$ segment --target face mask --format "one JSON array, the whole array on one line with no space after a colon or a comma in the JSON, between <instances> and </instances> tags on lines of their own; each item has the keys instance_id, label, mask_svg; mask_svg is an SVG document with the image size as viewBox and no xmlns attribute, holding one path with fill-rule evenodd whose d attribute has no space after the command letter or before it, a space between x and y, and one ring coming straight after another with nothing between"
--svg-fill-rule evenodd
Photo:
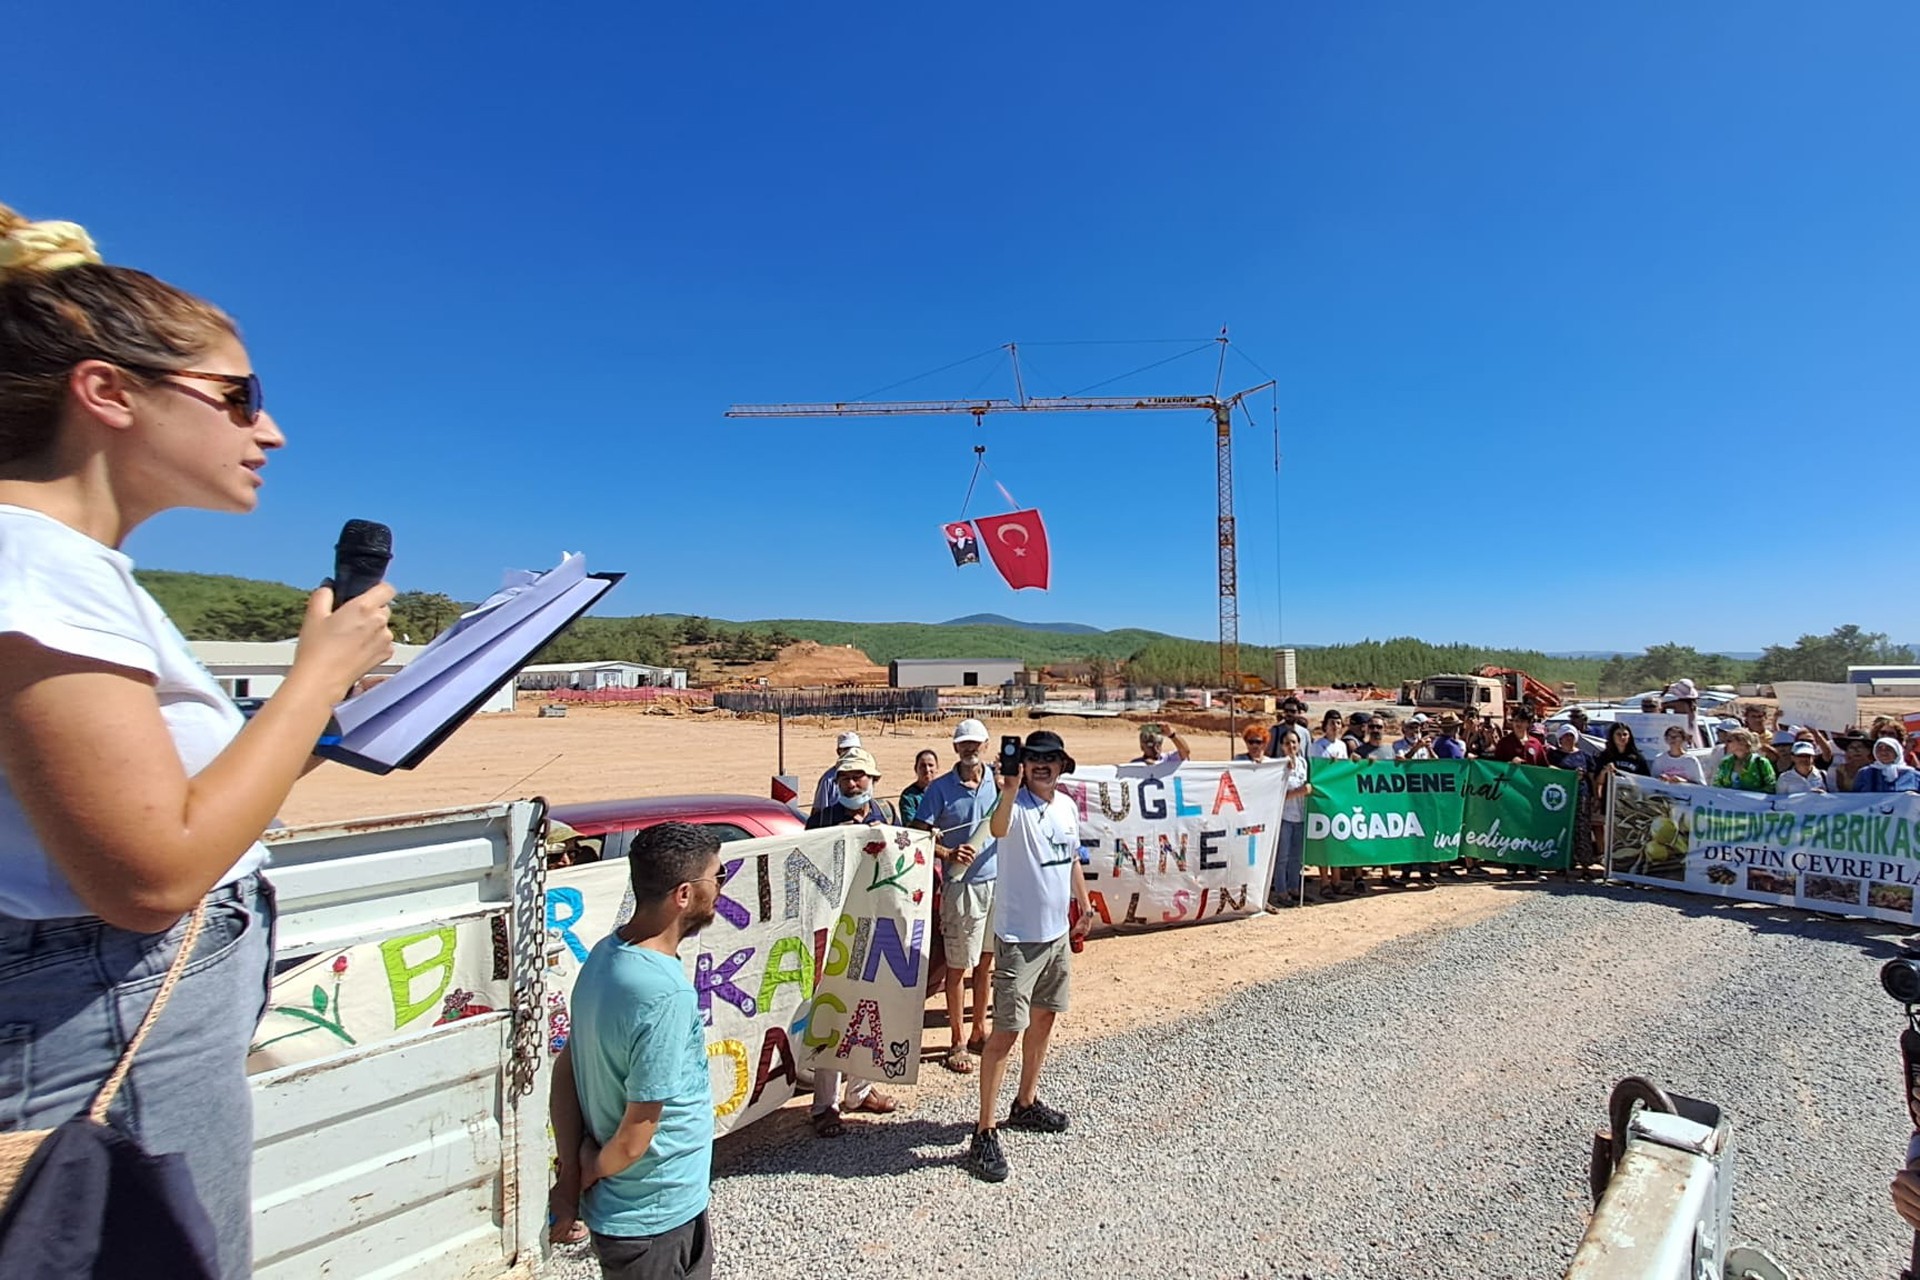
<instances>
[{"instance_id":1,"label":"face mask","mask_svg":"<svg viewBox=\"0 0 1920 1280\"><path fill-rule=\"evenodd\" d=\"M842 792L838 802L844 807L850 810L857 810L868 804L870 800L870 790L863 790L850 794Z\"/></svg>"}]
</instances>

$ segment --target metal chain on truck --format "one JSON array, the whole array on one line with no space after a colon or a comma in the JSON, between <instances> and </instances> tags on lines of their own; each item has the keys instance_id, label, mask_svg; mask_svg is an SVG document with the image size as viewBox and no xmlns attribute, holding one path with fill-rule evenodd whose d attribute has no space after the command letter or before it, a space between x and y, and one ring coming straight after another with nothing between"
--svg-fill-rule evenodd
<instances>
[{"instance_id":1,"label":"metal chain on truck","mask_svg":"<svg viewBox=\"0 0 1920 1280\"><path fill-rule=\"evenodd\" d=\"M511 945L513 951L511 1061L508 1085L513 1097L526 1096L534 1091L546 1048L545 1017L546 851L548 828L548 804L543 797L534 799L538 806L531 855L517 868L511 923Z\"/></svg>"}]
</instances>

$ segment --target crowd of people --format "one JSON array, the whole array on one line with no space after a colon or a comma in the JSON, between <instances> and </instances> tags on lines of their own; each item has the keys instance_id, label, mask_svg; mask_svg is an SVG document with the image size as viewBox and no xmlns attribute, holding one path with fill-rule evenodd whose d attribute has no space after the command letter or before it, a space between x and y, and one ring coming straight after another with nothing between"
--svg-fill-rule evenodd
<instances>
[{"instance_id":1,"label":"crowd of people","mask_svg":"<svg viewBox=\"0 0 1920 1280\"><path fill-rule=\"evenodd\" d=\"M1920 791L1920 732L1887 715L1831 737L1816 727L1791 724L1762 702L1745 704L1741 726L1716 737L1701 720L1699 690L1692 680L1679 679L1641 709L1684 718L1664 731L1665 750L1648 759L1628 724L1594 724L1585 710L1575 707L1551 731L1529 705L1512 708L1503 724L1468 708L1458 714L1413 712L1403 720L1393 711L1326 711L1312 724L1306 704L1295 697L1282 701L1275 725L1250 724L1243 729L1243 761L1289 760L1302 751L1308 760L1404 761L1478 758L1564 769L1579 775L1574 854L1568 876L1585 879L1595 874L1602 856L1605 794L1613 778L1623 773L1688 784L1781 794ZM1489 866L1469 857L1439 868L1420 864L1397 870L1322 868L1315 888L1306 888L1292 849L1297 799L1312 793L1310 783L1297 790L1290 773L1269 910L1389 888L1436 883L1438 873L1462 878L1490 876ZM1506 868L1512 878L1532 878L1541 874L1527 866Z\"/></svg>"},{"instance_id":2,"label":"crowd of people","mask_svg":"<svg viewBox=\"0 0 1920 1280\"><path fill-rule=\"evenodd\" d=\"M943 998L948 1042L935 1060L956 1074L978 1074L979 1109L960 1163L977 1178L996 1183L1010 1174L1004 1132L1062 1133L1070 1119L1038 1094L1051 1034L1070 1002L1072 955L1091 922L1077 813L1057 784L1077 767L1057 733L1037 730L994 761L984 723L967 718L952 733L950 766L930 747L915 754L912 780L890 800L878 762L854 731L839 735L834 762L820 776L808 828L897 823L931 833L936 857L936 934L928 989ZM626 1278L707 1274L713 1256L705 1190L712 1135L703 1042L692 989L674 958L682 941L713 918L713 903L723 883L717 842L700 828L671 824L642 831L631 850L634 920L596 947L577 980L572 1038L555 1071L552 1106L563 1158L554 1196L556 1231L566 1233L583 1213L605 1275ZM1649 760L1626 724L1594 724L1577 708L1547 733L1530 707L1513 708L1502 723L1475 715L1326 710L1315 722L1303 700L1283 701L1275 722L1244 725L1237 761L1285 771L1270 912L1326 898L1493 873L1475 860L1394 869L1322 868L1313 889L1304 884L1304 829L1314 760L1402 761L1488 759L1565 770L1578 778L1574 877L1590 874L1602 843L1597 826L1606 789L1619 774L1769 791L1916 790L1915 751L1889 722L1832 739L1817 729L1784 725L1756 704L1713 754L1702 754L1694 687L1676 681L1660 708L1685 719L1671 728L1666 751ZM886 1114L898 1104L871 1084L823 1068L814 1073L810 1116L816 1137L839 1138L848 1112ZM1178 728L1148 723L1130 764L1172 770L1193 754ZM1012 1104L1003 1114L1000 1099L1017 1045L1021 1059ZM1532 867L1510 866L1511 878L1535 878Z\"/></svg>"},{"instance_id":3,"label":"crowd of people","mask_svg":"<svg viewBox=\"0 0 1920 1280\"><path fill-rule=\"evenodd\" d=\"M808 828L903 822L932 834L938 861L939 987L944 987L951 1043L942 1060L949 1070L979 1077L979 1107L961 1164L983 1182L1003 1182L1011 1171L1003 1131L1056 1135L1069 1129L1070 1116L1041 1099L1039 1089L1054 1026L1070 1004L1072 957L1094 921L1079 860L1081 841L1076 808L1057 786L1076 766L1059 734L1036 730L987 770L985 725L969 718L954 729L952 769L938 773L939 754L924 750L916 757L914 781L897 806L880 797L881 767L853 734L842 735ZM683 943L713 921L725 876L718 837L710 828L669 822L639 832L628 855L634 914L592 949L574 985L572 1034L554 1063L549 1102L559 1160L550 1199L555 1240L590 1239L603 1275L613 1280L664 1280L711 1276L715 1251L708 1211L713 1122L704 1028L695 991L677 955ZM810 1119L818 1138L841 1137L844 1111L891 1112L896 1101L833 1070L815 1069ZM1012 1103L1002 1115L1000 1099L1017 1045L1020 1061ZM970 1036L963 1001L970 985L973 997Z\"/></svg>"}]
</instances>

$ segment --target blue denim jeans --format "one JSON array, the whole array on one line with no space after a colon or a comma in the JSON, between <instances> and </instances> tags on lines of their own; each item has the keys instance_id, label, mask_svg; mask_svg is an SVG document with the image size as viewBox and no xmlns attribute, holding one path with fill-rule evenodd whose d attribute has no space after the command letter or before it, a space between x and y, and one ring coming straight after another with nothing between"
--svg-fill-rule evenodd
<instances>
[{"instance_id":1,"label":"blue denim jeans","mask_svg":"<svg viewBox=\"0 0 1920 1280\"><path fill-rule=\"evenodd\" d=\"M1302 865L1304 846L1304 821L1281 821L1276 849L1273 878L1270 890L1270 897L1299 893L1301 889Z\"/></svg>"},{"instance_id":2,"label":"blue denim jeans","mask_svg":"<svg viewBox=\"0 0 1920 1280\"><path fill-rule=\"evenodd\" d=\"M246 1067L249 1043L267 1004L274 908L271 886L255 874L212 891L195 953L139 1054L108 1115L112 1124L154 1154L181 1153L215 1229L222 1276L236 1278L251 1275L251 1191L252 1114ZM0 916L0 1130L51 1128L84 1112L137 1029L185 935L185 918L164 933L142 934L116 928L92 916L29 920Z\"/></svg>"}]
</instances>

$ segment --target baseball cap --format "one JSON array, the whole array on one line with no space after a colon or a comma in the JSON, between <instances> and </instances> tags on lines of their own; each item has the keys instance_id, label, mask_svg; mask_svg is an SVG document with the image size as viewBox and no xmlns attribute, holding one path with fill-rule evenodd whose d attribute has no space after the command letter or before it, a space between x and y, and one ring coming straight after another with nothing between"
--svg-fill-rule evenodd
<instances>
[{"instance_id":1,"label":"baseball cap","mask_svg":"<svg viewBox=\"0 0 1920 1280\"><path fill-rule=\"evenodd\" d=\"M1428 722L1428 717L1423 713L1416 712L1410 719L1410 723L1415 724L1424 724Z\"/></svg>"},{"instance_id":2,"label":"baseball cap","mask_svg":"<svg viewBox=\"0 0 1920 1280\"><path fill-rule=\"evenodd\" d=\"M1560 741L1570 736L1577 738L1580 737L1579 730L1573 724L1568 724L1561 727L1556 736L1556 741Z\"/></svg>"},{"instance_id":3,"label":"baseball cap","mask_svg":"<svg viewBox=\"0 0 1920 1280\"><path fill-rule=\"evenodd\" d=\"M970 742L987 742L989 738L988 730L981 720L969 718L962 721L955 728L952 737L953 743Z\"/></svg>"},{"instance_id":4,"label":"baseball cap","mask_svg":"<svg viewBox=\"0 0 1920 1280\"><path fill-rule=\"evenodd\" d=\"M857 732L847 731L840 734L836 741L836 749L842 753L863 747L862 741Z\"/></svg>"},{"instance_id":5,"label":"baseball cap","mask_svg":"<svg viewBox=\"0 0 1920 1280\"><path fill-rule=\"evenodd\" d=\"M1815 744L1808 742L1797 742L1790 753L1796 756L1817 756L1818 752Z\"/></svg>"},{"instance_id":6,"label":"baseball cap","mask_svg":"<svg viewBox=\"0 0 1920 1280\"><path fill-rule=\"evenodd\" d=\"M839 773L859 772L874 778L881 776L876 761L870 752L856 746L842 754L837 762L836 768Z\"/></svg>"},{"instance_id":7,"label":"baseball cap","mask_svg":"<svg viewBox=\"0 0 1920 1280\"><path fill-rule=\"evenodd\" d=\"M1665 691L1662 701L1667 702L1683 700L1698 701L1698 692L1695 684L1690 678L1680 678L1671 683Z\"/></svg>"}]
</instances>

